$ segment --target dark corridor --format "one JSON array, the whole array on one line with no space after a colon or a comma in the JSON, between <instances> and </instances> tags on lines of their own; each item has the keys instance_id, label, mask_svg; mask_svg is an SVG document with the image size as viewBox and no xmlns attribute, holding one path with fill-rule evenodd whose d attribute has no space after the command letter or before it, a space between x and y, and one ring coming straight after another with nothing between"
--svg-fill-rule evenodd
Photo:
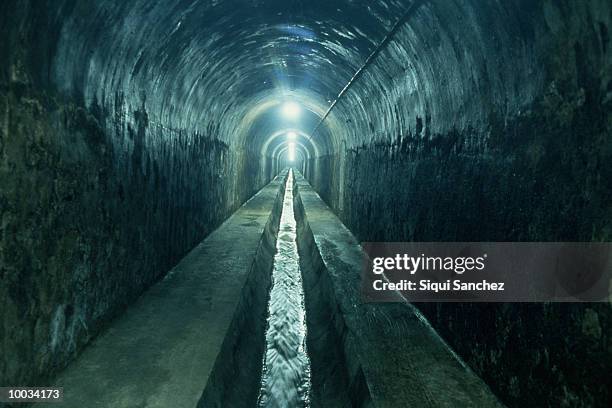
<instances>
[{"instance_id":1,"label":"dark corridor","mask_svg":"<svg viewBox=\"0 0 612 408\"><path fill-rule=\"evenodd\" d=\"M612 239L612 1L604 0L2 0L0 10L0 387L63 387L63 402L0 402L0 406L133 407L609 407L612 384L612 296L602 302L363 302L361 288L363 242L558 242L609 243Z\"/></svg>"}]
</instances>

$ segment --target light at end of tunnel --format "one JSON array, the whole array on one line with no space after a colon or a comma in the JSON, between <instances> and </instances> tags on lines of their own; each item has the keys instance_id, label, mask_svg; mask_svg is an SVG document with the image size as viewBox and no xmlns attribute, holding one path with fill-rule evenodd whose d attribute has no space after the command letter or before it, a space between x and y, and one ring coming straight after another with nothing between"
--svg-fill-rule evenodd
<instances>
[{"instance_id":1,"label":"light at end of tunnel","mask_svg":"<svg viewBox=\"0 0 612 408\"><path fill-rule=\"evenodd\" d=\"M295 146L295 142L294 144L293 142L288 144L288 160L292 162L295 161L295 155L296 151Z\"/></svg>"},{"instance_id":2,"label":"light at end of tunnel","mask_svg":"<svg viewBox=\"0 0 612 408\"><path fill-rule=\"evenodd\" d=\"M295 140L297 138L297 134L295 132L291 131L287 133L287 139L290 140Z\"/></svg>"},{"instance_id":3,"label":"light at end of tunnel","mask_svg":"<svg viewBox=\"0 0 612 408\"><path fill-rule=\"evenodd\" d=\"M297 103L293 102L287 102L283 105L282 110L282 112L285 117L289 119L297 119L299 116L301 111L300 107Z\"/></svg>"}]
</instances>

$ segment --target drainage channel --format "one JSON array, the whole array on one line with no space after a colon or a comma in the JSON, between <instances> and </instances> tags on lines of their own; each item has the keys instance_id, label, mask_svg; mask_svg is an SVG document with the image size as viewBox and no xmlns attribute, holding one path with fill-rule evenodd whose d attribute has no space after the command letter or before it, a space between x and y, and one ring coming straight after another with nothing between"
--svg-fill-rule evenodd
<instances>
[{"instance_id":1,"label":"drainage channel","mask_svg":"<svg viewBox=\"0 0 612 408\"><path fill-rule=\"evenodd\" d=\"M343 350L346 326L339 312L332 285L319 254L302 205L298 186L302 176L290 170L279 175L283 181L280 187L255 260L235 311L232 326L228 328L222 349L217 356L213 370L198 404L198 408L303 408L363 406L350 400L364 401L362 393L363 383L356 374L361 370L354 364L347 368Z\"/></svg>"},{"instance_id":2,"label":"drainage channel","mask_svg":"<svg viewBox=\"0 0 612 408\"><path fill-rule=\"evenodd\" d=\"M307 352L306 339L307 334L304 295L297 244L297 227L293 204L293 194L294 176L291 169L286 184L272 274L272 284L269 297L266 336L266 349L264 357L261 381L261 387L258 403L258 407L309 407L311 382L310 377L310 360Z\"/></svg>"},{"instance_id":3,"label":"drainage channel","mask_svg":"<svg viewBox=\"0 0 612 408\"><path fill-rule=\"evenodd\" d=\"M284 170L275 180L276 191L269 217L237 305L197 408L282 408L357 408L415 406L464 406L501 407L482 380L462 364L412 305L399 303L363 304L360 297L359 271L362 260L362 253L356 240L298 172Z\"/></svg>"}]
</instances>

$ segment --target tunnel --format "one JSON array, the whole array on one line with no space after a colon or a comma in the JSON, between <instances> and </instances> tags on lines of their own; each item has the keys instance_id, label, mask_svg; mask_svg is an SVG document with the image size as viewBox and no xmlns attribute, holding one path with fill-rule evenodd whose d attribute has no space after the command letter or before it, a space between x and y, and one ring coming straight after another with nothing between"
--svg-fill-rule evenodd
<instances>
[{"instance_id":1,"label":"tunnel","mask_svg":"<svg viewBox=\"0 0 612 408\"><path fill-rule=\"evenodd\" d=\"M612 2L606 0L6 0L0 4L0 313L0 406L136 407L609 407L612 384L612 295L600 302L521 302L363 301L361 286L365 243L466 242L609 243L612 239ZM8 399L17 389L61 388L61 402L43 394L35 403Z\"/></svg>"}]
</instances>

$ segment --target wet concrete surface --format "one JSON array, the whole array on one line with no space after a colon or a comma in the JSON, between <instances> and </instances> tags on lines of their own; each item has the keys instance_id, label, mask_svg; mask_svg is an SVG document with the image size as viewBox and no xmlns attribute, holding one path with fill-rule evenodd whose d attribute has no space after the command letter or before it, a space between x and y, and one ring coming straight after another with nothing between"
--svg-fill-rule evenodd
<instances>
[{"instance_id":1,"label":"wet concrete surface","mask_svg":"<svg viewBox=\"0 0 612 408\"><path fill-rule=\"evenodd\" d=\"M209 379L218 355L236 327L236 310L247 296L243 292L249 273L256 262L264 232L269 223L276 203L282 195L286 172L282 174L253 197L206 239L190 252L164 279L149 290L84 351L81 356L58 377L54 384L64 388L64 403L47 405L51 407L131 407L195 407Z\"/></svg>"},{"instance_id":2,"label":"wet concrete surface","mask_svg":"<svg viewBox=\"0 0 612 408\"><path fill-rule=\"evenodd\" d=\"M299 173L295 172L295 185L286 170L242 207L177 265L165 279L150 289L121 318L117 320L55 381L55 385L64 387L65 403L47 406L78 407L284 407L404 407L502 406L481 379L472 372L441 339L416 308L406 303L366 304L361 300L360 281L363 254L357 241Z\"/></svg>"},{"instance_id":3,"label":"wet concrete surface","mask_svg":"<svg viewBox=\"0 0 612 408\"><path fill-rule=\"evenodd\" d=\"M266 334L266 347L262 372L262 385L258 403L258 407L273 408L283 408L288 407L303 408L310 407L310 361L306 344L307 328L304 301L304 292L298 254L296 220L294 214L294 175L290 169L286 186L271 280L272 282L269 298Z\"/></svg>"},{"instance_id":4,"label":"wet concrete surface","mask_svg":"<svg viewBox=\"0 0 612 408\"><path fill-rule=\"evenodd\" d=\"M306 181L299 174L296 179L299 198L296 203L296 215L299 221L299 243L302 247L299 254L314 257L320 256L320 260L309 260L313 264L320 264L317 278L305 278L307 304L313 288L308 285L310 281L326 294L318 298L327 297L325 304L333 309L325 313L332 321L328 326L336 331L335 337L343 342L335 355L336 370L329 372L326 361L320 361L313 355L312 375L314 392L317 392L317 384L324 386L325 382L345 375L346 393L351 397L351 406L398 407L457 407L462 406L499 407L503 406L480 378L471 371L437 334L418 310L410 304L403 302L383 304L361 303L360 280L363 256L359 243ZM310 350L325 349L312 338L309 343ZM328 358L329 365L334 365L334 358Z\"/></svg>"}]
</instances>

